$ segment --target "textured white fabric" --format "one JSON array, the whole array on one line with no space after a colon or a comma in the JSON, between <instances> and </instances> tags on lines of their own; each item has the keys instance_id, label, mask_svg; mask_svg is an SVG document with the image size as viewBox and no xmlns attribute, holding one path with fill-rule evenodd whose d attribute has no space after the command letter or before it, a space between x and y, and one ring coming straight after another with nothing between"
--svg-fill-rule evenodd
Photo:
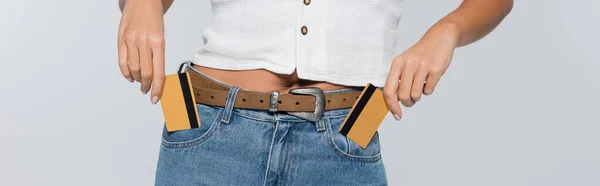
<instances>
[{"instance_id":1,"label":"textured white fabric","mask_svg":"<svg viewBox=\"0 0 600 186\"><path fill-rule=\"evenodd\" d=\"M378 86L383 86L394 55L397 38L398 26L402 12L402 0L311 0L310 5L305 5L303 0L211 0L212 14L210 25L203 32L204 46L195 53L194 63L213 68L233 70L264 69L281 74L292 74L296 68L298 78L354 86L365 86L368 82ZM307 35L301 34L301 26L307 26Z\"/></svg>"}]
</instances>

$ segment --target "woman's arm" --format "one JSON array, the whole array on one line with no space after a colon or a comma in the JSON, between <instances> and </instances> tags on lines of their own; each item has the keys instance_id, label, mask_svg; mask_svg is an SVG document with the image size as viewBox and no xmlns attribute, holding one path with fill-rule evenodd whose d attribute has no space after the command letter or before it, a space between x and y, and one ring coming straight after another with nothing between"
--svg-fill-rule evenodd
<instances>
[{"instance_id":1,"label":"woman's arm","mask_svg":"<svg viewBox=\"0 0 600 186\"><path fill-rule=\"evenodd\" d=\"M496 27L498 26L503 19L511 10L513 6L513 0L488 0L484 1L478 0L464 0L458 8L436 23L431 29L433 33L428 33L425 35L440 34L435 32L436 27L446 27L443 25L451 25L452 29L456 29L457 37L457 47L467 45L476 41L482 38L489 33Z\"/></svg>"},{"instance_id":2,"label":"woman's arm","mask_svg":"<svg viewBox=\"0 0 600 186\"><path fill-rule=\"evenodd\" d=\"M140 82L140 91L145 94L150 92L150 99L153 104L158 102L162 94L162 89L165 76L165 71L164 67L165 57L164 24L163 16L174 0L126 0L120 0L119 2L122 12L117 41L118 49L118 61L121 72L124 77L131 82Z\"/></svg>"},{"instance_id":3,"label":"woman's arm","mask_svg":"<svg viewBox=\"0 0 600 186\"><path fill-rule=\"evenodd\" d=\"M400 120L402 113L398 102L401 102L405 107L410 107L420 100L422 93L426 95L432 94L436 85L448 67L453 56L454 48L467 45L480 39L492 31L504 18L511 11L513 4L513 0L463 0L460 6L455 10L440 20L430 28L418 42L404 52L393 59L392 65L386 83L384 90L385 99L388 107L396 119Z\"/></svg>"},{"instance_id":4,"label":"woman's arm","mask_svg":"<svg viewBox=\"0 0 600 186\"><path fill-rule=\"evenodd\" d=\"M163 7L165 14L170 7L174 1L175 0L162 0ZM123 11L125 4L128 1L126 0L119 0L119 6L121 11Z\"/></svg>"}]
</instances>

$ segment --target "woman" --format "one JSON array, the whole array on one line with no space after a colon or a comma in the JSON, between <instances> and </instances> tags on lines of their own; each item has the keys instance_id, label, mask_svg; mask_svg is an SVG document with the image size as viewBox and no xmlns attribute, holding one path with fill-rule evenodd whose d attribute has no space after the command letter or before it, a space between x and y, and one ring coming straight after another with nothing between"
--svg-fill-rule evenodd
<instances>
[{"instance_id":1,"label":"woman","mask_svg":"<svg viewBox=\"0 0 600 186\"><path fill-rule=\"evenodd\" d=\"M397 121L403 116L398 102L409 108L419 101L422 95L432 94L436 85L449 65L455 48L469 44L483 37L496 27L512 8L513 0L464 0L458 8L441 19L429 29L419 41L400 55L395 56L396 33L402 10L402 0L265 0L261 1L211 0L212 10L211 24L203 31L204 47L196 53L193 63L188 61L186 70L196 77L197 85L207 92L195 92L201 126L195 129L172 132L164 131L156 177L156 185L388 185L381 156L378 132L364 149L337 131L363 88L368 83L384 88L384 95L387 106ZM150 100L155 105L160 99L165 74L164 61L163 16L174 0L120 0L122 15L118 39L119 65L123 76L131 82L140 82L143 94L150 92Z\"/></svg>"}]
</instances>

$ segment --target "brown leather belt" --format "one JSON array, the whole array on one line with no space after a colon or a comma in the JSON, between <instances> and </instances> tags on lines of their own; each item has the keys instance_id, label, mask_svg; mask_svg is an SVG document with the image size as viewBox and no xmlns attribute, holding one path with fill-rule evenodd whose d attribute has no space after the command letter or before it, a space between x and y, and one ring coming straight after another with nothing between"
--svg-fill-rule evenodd
<instances>
[{"instance_id":1,"label":"brown leather belt","mask_svg":"<svg viewBox=\"0 0 600 186\"><path fill-rule=\"evenodd\" d=\"M234 106L236 108L263 110L268 110L272 112L283 111L287 112L292 115L312 121L318 121L322 116L324 111L345 108L351 108L359 97L361 91L351 91L325 94L321 89L312 87L300 88L290 90L290 93L281 93L274 91L269 93L244 90L240 89L235 97ZM219 82L213 80L191 69L193 65L191 62L186 70L190 75L191 82L193 89L196 103L223 107L226 105L230 87Z\"/></svg>"}]
</instances>

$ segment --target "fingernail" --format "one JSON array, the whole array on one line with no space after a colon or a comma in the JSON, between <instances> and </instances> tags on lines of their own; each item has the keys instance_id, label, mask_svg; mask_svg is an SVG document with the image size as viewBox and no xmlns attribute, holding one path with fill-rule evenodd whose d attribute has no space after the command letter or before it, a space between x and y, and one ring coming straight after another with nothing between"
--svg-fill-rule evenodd
<instances>
[{"instance_id":1,"label":"fingernail","mask_svg":"<svg viewBox=\"0 0 600 186\"><path fill-rule=\"evenodd\" d=\"M397 114L393 114L394 118L398 121L400 120L400 116Z\"/></svg>"},{"instance_id":2,"label":"fingernail","mask_svg":"<svg viewBox=\"0 0 600 186\"><path fill-rule=\"evenodd\" d=\"M146 90L142 90L142 92L144 95L148 93L148 91Z\"/></svg>"},{"instance_id":3,"label":"fingernail","mask_svg":"<svg viewBox=\"0 0 600 186\"><path fill-rule=\"evenodd\" d=\"M134 82L132 78L127 78L127 80L131 83L133 83Z\"/></svg>"},{"instance_id":4,"label":"fingernail","mask_svg":"<svg viewBox=\"0 0 600 186\"><path fill-rule=\"evenodd\" d=\"M159 99L157 96L154 96L151 101L153 105L154 104L158 104L157 103Z\"/></svg>"}]
</instances>

